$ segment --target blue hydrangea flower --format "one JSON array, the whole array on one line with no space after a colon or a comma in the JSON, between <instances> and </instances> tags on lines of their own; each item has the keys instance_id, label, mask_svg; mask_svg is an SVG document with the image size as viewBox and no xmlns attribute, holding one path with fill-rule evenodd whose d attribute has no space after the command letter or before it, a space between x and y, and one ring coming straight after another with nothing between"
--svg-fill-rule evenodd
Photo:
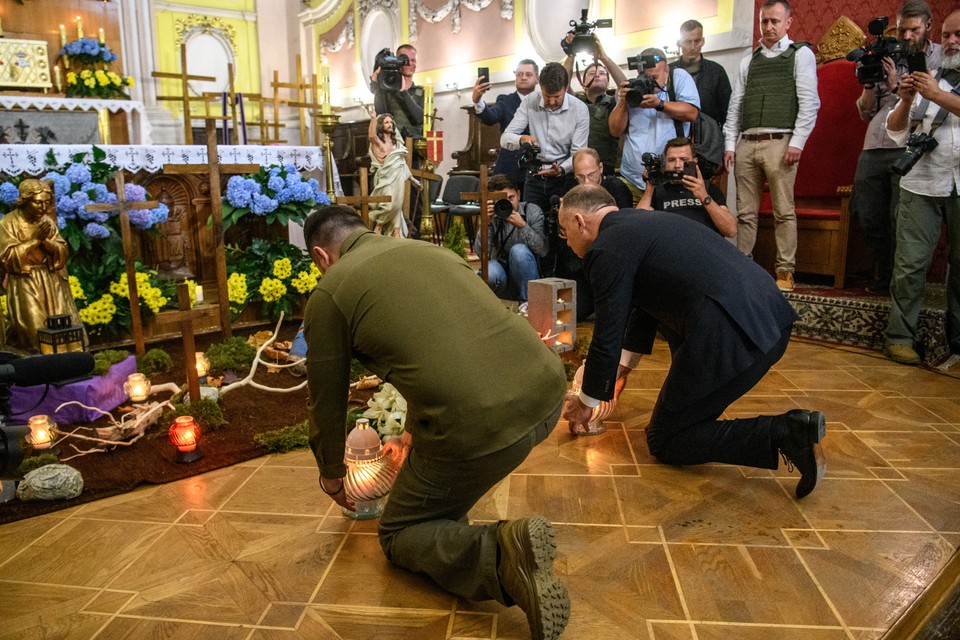
<instances>
[{"instance_id":1,"label":"blue hydrangea flower","mask_svg":"<svg viewBox=\"0 0 960 640\"><path fill-rule=\"evenodd\" d=\"M111 233L108 228L95 222L91 222L84 226L83 231L87 236L93 239L104 239L109 237Z\"/></svg>"},{"instance_id":2,"label":"blue hydrangea flower","mask_svg":"<svg viewBox=\"0 0 960 640\"><path fill-rule=\"evenodd\" d=\"M281 168L276 166L270 168L269 172L269 176L272 177L277 176L281 172Z\"/></svg>"},{"instance_id":3,"label":"blue hydrangea flower","mask_svg":"<svg viewBox=\"0 0 960 640\"><path fill-rule=\"evenodd\" d=\"M280 192L284 187L286 183L283 179L277 175L275 176L271 176L268 181L267 188L275 192Z\"/></svg>"},{"instance_id":4,"label":"blue hydrangea flower","mask_svg":"<svg viewBox=\"0 0 960 640\"><path fill-rule=\"evenodd\" d=\"M60 196L68 195L72 187L71 181L59 172L50 172L45 175L43 179L51 182L53 186L55 195Z\"/></svg>"},{"instance_id":5,"label":"blue hydrangea flower","mask_svg":"<svg viewBox=\"0 0 960 640\"><path fill-rule=\"evenodd\" d=\"M125 193L125 200L133 202L141 202L146 200L146 189L139 185L129 183L125 183L124 187Z\"/></svg>"},{"instance_id":6,"label":"blue hydrangea flower","mask_svg":"<svg viewBox=\"0 0 960 640\"><path fill-rule=\"evenodd\" d=\"M66 227L67 222L65 217L61 215L57 215L57 224L59 229L62 230Z\"/></svg>"},{"instance_id":7,"label":"blue hydrangea flower","mask_svg":"<svg viewBox=\"0 0 960 640\"><path fill-rule=\"evenodd\" d=\"M69 196L63 196L59 198L58 197L56 205L57 214L66 218L71 218L76 215L77 207L77 203Z\"/></svg>"},{"instance_id":8,"label":"blue hydrangea flower","mask_svg":"<svg viewBox=\"0 0 960 640\"><path fill-rule=\"evenodd\" d=\"M150 227L166 222L169 216L169 209L167 205L161 202L157 208L149 210L151 217Z\"/></svg>"},{"instance_id":9,"label":"blue hydrangea flower","mask_svg":"<svg viewBox=\"0 0 960 640\"><path fill-rule=\"evenodd\" d=\"M18 187L9 182L0 183L0 203L11 207L17 200L19 196L19 191Z\"/></svg>"},{"instance_id":10,"label":"blue hydrangea flower","mask_svg":"<svg viewBox=\"0 0 960 640\"><path fill-rule=\"evenodd\" d=\"M132 225L140 229L147 229L151 226L151 219L150 210L131 210L129 213L129 220Z\"/></svg>"},{"instance_id":11,"label":"blue hydrangea flower","mask_svg":"<svg viewBox=\"0 0 960 640\"><path fill-rule=\"evenodd\" d=\"M286 178L286 183L288 187L292 187L298 184L302 184L302 179L300 175L295 171L288 174Z\"/></svg>"},{"instance_id":12,"label":"blue hydrangea flower","mask_svg":"<svg viewBox=\"0 0 960 640\"><path fill-rule=\"evenodd\" d=\"M294 174L300 177L296 166L292 163L289 163L283 166L283 170L287 173L289 179L289 175Z\"/></svg>"},{"instance_id":13,"label":"blue hydrangea flower","mask_svg":"<svg viewBox=\"0 0 960 640\"><path fill-rule=\"evenodd\" d=\"M246 179L240 176L232 176L229 180L227 185L226 196L227 200L232 207L240 208L249 207L251 203L253 195L246 184Z\"/></svg>"},{"instance_id":14,"label":"blue hydrangea flower","mask_svg":"<svg viewBox=\"0 0 960 640\"><path fill-rule=\"evenodd\" d=\"M81 163L76 163L68 167L64 175L69 179L71 183L78 184L84 184L90 182L91 178L91 174L89 168L85 165Z\"/></svg>"},{"instance_id":15,"label":"blue hydrangea flower","mask_svg":"<svg viewBox=\"0 0 960 640\"><path fill-rule=\"evenodd\" d=\"M250 208L253 213L257 215L264 215L277 209L279 202L261 194L256 194L253 198Z\"/></svg>"},{"instance_id":16,"label":"blue hydrangea flower","mask_svg":"<svg viewBox=\"0 0 960 640\"><path fill-rule=\"evenodd\" d=\"M315 193L313 198L317 205L323 206L330 205L331 201L329 197L326 193L327 192L319 191Z\"/></svg>"}]
</instances>

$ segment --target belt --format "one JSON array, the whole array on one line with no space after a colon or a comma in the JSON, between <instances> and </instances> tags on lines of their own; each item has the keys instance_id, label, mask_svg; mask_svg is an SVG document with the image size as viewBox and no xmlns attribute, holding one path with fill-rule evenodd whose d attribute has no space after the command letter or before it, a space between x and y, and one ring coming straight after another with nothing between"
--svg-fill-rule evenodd
<instances>
[{"instance_id":1,"label":"belt","mask_svg":"<svg viewBox=\"0 0 960 640\"><path fill-rule=\"evenodd\" d=\"M764 133L762 134L742 134L742 139L749 141L756 141L779 140L791 134L785 133Z\"/></svg>"}]
</instances>

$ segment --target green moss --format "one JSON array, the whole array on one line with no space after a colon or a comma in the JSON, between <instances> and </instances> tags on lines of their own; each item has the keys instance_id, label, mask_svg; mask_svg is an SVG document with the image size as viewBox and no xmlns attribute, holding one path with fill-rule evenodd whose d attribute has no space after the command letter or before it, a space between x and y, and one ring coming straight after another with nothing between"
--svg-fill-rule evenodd
<instances>
[{"instance_id":1,"label":"green moss","mask_svg":"<svg viewBox=\"0 0 960 640\"><path fill-rule=\"evenodd\" d=\"M212 345L204 354L210 363L210 373L221 374L229 371L239 374L246 374L250 369L256 354L256 349L247 343L244 338L236 336L221 343Z\"/></svg>"},{"instance_id":2,"label":"green moss","mask_svg":"<svg viewBox=\"0 0 960 640\"><path fill-rule=\"evenodd\" d=\"M585 336L577 339L574 346L575 350L579 356L584 360L587 356L590 348L591 342L591 338Z\"/></svg>"},{"instance_id":3,"label":"green moss","mask_svg":"<svg viewBox=\"0 0 960 640\"><path fill-rule=\"evenodd\" d=\"M105 375L108 371L110 367L117 363L122 361L130 355L129 352L121 350L104 350L94 354L95 364L92 375L99 376Z\"/></svg>"},{"instance_id":4,"label":"green moss","mask_svg":"<svg viewBox=\"0 0 960 640\"><path fill-rule=\"evenodd\" d=\"M565 361L564 360L563 364L566 376L568 382L573 380L575 376L576 372L580 365Z\"/></svg>"},{"instance_id":5,"label":"green moss","mask_svg":"<svg viewBox=\"0 0 960 640\"><path fill-rule=\"evenodd\" d=\"M153 348L146 352L142 357L138 357L137 362L137 370L149 376L158 373L167 373L172 370L174 365L171 356L166 352L159 348Z\"/></svg>"},{"instance_id":6,"label":"green moss","mask_svg":"<svg viewBox=\"0 0 960 640\"><path fill-rule=\"evenodd\" d=\"M52 464L59 464L59 459L55 455L47 453L37 456L31 456L24 459L17 471L18 474L23 475L41 467Z\"/></svg>"},{"instance_id":7,"label":"green moss","mask_svg":"<svg viewBox=\"0 0 960 640\"><path fill-rule=\"evenodd\" d=\"M352 359L351 363L350 376L350 381L355 381L362 377L362 376L369 375L370 372L356 359Z\"/></svg>"},{"instance_id":8,"label":"green moss","mask_svg":"<svg viewBox=\"0 0 960 640\"><path fill-rule=\"evenodd\" d=\"M443 239L443 246L451 250L465 260L467 259L467 238L465 229L462 223L459 219L454 219L450 225Z\"/></svg>"},{"instance_id":9,"label":"green moss","mask_svg":"<svg viewBox=\"0 0 960 640\"><path fill-rule=\"evenodd\" d=\"M254 436L254 442L265 448L271 453L284 453L294 449L309 447L309 428L307 420L303 422L276 430L264 432Z\"/></svg>"},{"instance_id":10,"label":"green moss","mask_svg":"<svg viewBox=\"0 0 960 640\"><path fill-rule=\"evenodd\" d=\"M177 417L188 415L192 416L198 423L202 431L209 432L217 431L227 423L220 406L216 401L208 398L203 398L195 402L174 404L174 411L165 415L165 422L171 422Z\"/></svg>"}]
</instances>

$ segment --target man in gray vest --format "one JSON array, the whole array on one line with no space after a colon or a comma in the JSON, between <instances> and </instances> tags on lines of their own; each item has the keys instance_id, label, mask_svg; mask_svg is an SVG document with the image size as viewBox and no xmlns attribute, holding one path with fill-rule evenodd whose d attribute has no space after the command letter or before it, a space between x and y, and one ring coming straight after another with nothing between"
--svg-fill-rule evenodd
<instances>
[{"instance_id":1,"label":"man in gray vest","mask_svg":"<svg viewBox=\"0 0 960 640\"><path fill-rule=\"evenodd\" d=\"M782 292L793 290L797 234L794 200L794 186L798 164L804 146L814 127L820 103L817 91L816 61L812 50L804 43L795 43L786 35L791 23L789 0L766 0L761 6L759 15L761 39L759 46L741 61L724 128L725 145L724 164L736 177L738 220L737 246L744 253L751 256L757 233L759 204L764 182L768 181L773 205L777 253L775 266L777 285Z\"/></svg>"}]
</instances>

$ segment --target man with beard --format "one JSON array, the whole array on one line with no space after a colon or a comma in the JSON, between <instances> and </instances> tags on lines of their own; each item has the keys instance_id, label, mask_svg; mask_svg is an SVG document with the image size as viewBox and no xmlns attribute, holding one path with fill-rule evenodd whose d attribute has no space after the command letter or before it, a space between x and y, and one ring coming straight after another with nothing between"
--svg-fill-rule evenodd
<instances>
[{"instance_id":1,"label":"man with beard","mask_svg":"<svg viewBox=\"0 0 960 640\"><path fill-rule=\"evenodd\" d=\"M895 240L895 213L897 209L900 176L892 171L891 167L904 149L887 136L884 123L897 101L897 87L908 72L905 57L895 64L891 58L883 58L884 80L875 84L867 83L857 101L860 117L869 123L862 152L858 160L850 204L851 213L858 219L864 235L864 239L873 256L874 267L872 280L867 284L867 291L880 294L888 294L893 264ZM942 47L928 39L931 22L931 10L924 0L906 0L897 14L897 29L900 42L907 43L909 52L924 51L928 69L939 68Z\"/></svg>"},{"instance_id":2,"label":"man with beard","mask_svg":"<svg viewBox=\"0 0 960 640\"><path fill-rule=\"evenodd\" d=\"M522 98L533 92L537 88L539 68L536 62L530 59L524 59L519 62L515 71L515 92L498 96L494 105L486 105L482 96L491 86L490 82L478 77L473 89L472 98L476 115L486 125L498 124L502 134L513 119ZM526 177L525 171L518 166L516 151L502 148L497 152L496 161L491 173L507 175L518 188L522 187ZM529 134L529 129L525 129L521 134Z\"/></svg>"},{"instance_id":3,"label":"man with beard","mask_svg":"<svg viewBox=\"0 0 960 640\"><path fill-rule=\"evenodd\" d=\"M368 131L369 143L369 153L374 174L374 188L371 195L376 196L386 195L391 197L390 202L376 204L370 211L370 218L375 224L374 232L406 238L410 232L402 210L406 181L413 178L405 159L407 151L391 114L376 115L371 109L370 114L371 118Z\"/></svg>"},{"instance_id":4,"label":"man with beard","mask_svg":"<svg viewBox=\"0 0 960 640\"><path fill-rule=\"evenodd\" d=\"M903 77L899 92L900 100L887 117L886 129L892 140L908 148L897 164L903 174L896 218L896 248L890 289L892 301L884 351L889 358L901 364L917 365L921 360L915 346L927 271L940 236L942 223L946 223L950 267L947 285L947 335L951 352L960 354L960 208L959 186L960 182L960 10L954 10L942 23L942 41L943 53L939 68L934 72L913 72Z\"/></svg>"}]
</instances>

